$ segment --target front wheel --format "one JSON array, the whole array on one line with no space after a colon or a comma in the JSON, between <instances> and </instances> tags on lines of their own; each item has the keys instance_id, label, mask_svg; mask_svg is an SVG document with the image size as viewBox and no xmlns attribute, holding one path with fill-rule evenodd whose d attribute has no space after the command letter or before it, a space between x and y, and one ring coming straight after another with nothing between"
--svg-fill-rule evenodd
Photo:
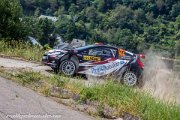
<instances>
[{"instance_id":1,"label":"front wheel","mask_svg":"<svg viewBox=\"0 0 180 120\"><path fill-rule=\"evenodd\" d=\"M63 73L65 75L69 76L74 75L76 71L76 67L75 63L71 60L65 60L60 64L59 69L59 71Z\"/></svg>"},{"instance_id":2,"label":"front wheel","mask_svg":"<svg viewBox=\"0 0 180 120\"><path fill-rule=\"evenodd\" d=\"M131 71L129 71L125 73L123 77L123 83L128 86L135 86L137 84L138 80L138 79L135 73Z\"/></svg>"}]
</instances>

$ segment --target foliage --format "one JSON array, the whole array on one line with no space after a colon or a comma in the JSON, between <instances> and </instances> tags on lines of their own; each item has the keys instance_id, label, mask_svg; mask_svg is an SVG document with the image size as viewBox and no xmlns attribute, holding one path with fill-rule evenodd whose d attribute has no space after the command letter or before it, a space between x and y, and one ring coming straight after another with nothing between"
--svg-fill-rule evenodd
<instances>
[{"instance_id":1,"label":"foliage","mask_svg":"<svg viewBox=\"0 0 180 120\"><path fill-rule=\"evenodd\" d=\"M32 46L30 43L21 41L14 41L0 40L0 54L3 54L11 56L18 57L29 60L36 61L41 61L42 56L44 52L45 51L41 50L39 46Z\"/></svg>"},{"instance_id":2,"label":"foliage","mask_svg":"<svg viewBox=\"0 0 180 120\"><path fill-rule=\"evenodd\" d=\"M110 81L102 85L98 85L90 87L84 87L84 88L81 92L82 99L87 99L93 101L99 101L103 106L108 105L115 108L118 112L119 115L123 115L123 113L130 113L134 115L136 115L145 120L159 120L157 119L170 120L168 119L178 120L180 116L179 114L180 110L180 107L171 104L163 103L155 99L148 94L138 91L132 88L115 83L112 81Z\"/></svg>"},{"instance_id":3,"label":"foliage","mask_svg":"<svg viewBox=\"0 0 180 120\"><path fill-rule=\"evenodd\" d=\"M147 0L149 1L141 0L31 0L20 0L21 5L23 9L24 17L20 17L22 16L22 12L20 8L18 0L12 0L8 1L2 0L0 10L2 14L3 18L0 24L3 25L1 32L2 37L18 38L18 37L22 38L29 35L37 38L42 45L49 44L51 48L55 43L56 34L61 35L65 40L70 41L74 38L83 39L89 43L93 43L94 41L99 42L109 43L120 46L125 49L135 52L143 52L143 49L139 49L138 46L144 45L149 46L154 45L156 50L164 50L172 52L171 54L174 55L174 49L175 41L179 41L180 37L179 30L180 32L180 14L179 10L180 6L180 1L174 0ZM38 19L41 14L52 16L56 16L58 19L57 23L50 20L44 19ZM14 5L9 7L9 8L4 6L9 3L13 2ZM7 24L2 24L3 19L7 19ZM12 20L17 24L12 25ZM11 15L15 17L12 17L17 19L12 19ZM22 18L22 22L18 19ZM13 12L9 9L13 9ZM6 12L3 11L4 8ZM5 17L7 13L7 17Z\"/></svg>"},{"instance_id":4,"label":"foliage","mask_svg":"<svg viewBox=\"0 0 180 120\"><path fill-rule=\"evenodd\" d=\"M23 85L25 85L35 83L42 79L42 77L38 74L40 73L31 72L33 71L27 72L29 71L23 71L25 72L21 72L15 75L15 77L19 79L19 82Z\"/></svg>"},{"instance_id":5,"label":"foliage","mask_svg":"<svg viewBox=\"0 0 180 120\"><path fill-rule=\"evenodd\" d=\"M17 39L19 38L23 38L25 36L24 33L22 33L20 29L23 28L22 23L21 25L22 9L18 0L1 0L0 3L0 13L1 17L0 22L0 37L5 37Z\"/></svg>"}]
</instances>

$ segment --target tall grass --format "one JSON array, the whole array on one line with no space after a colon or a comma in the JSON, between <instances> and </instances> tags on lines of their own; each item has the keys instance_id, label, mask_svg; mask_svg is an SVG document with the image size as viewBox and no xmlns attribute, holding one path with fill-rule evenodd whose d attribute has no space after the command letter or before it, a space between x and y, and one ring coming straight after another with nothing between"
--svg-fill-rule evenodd
<instances>
[{"instance_id":1,"label":"tall grass","mask_svg":"<svg viewBox=\"0 0 180 120\"><path fill-rule=\"evenodd\" d=\"M111 81L110 81L103 85L98 85L90 87L84 87L84 88L81 92L82 99L88 99L92 101L97 101L101 103L103 105L108 105L116 109L117 114L121 116L122 115L127 112L132 114L138 116L144 120L179 120L180 118L180 106L171 104L169 103L164 103L154 98L148 94L126 86L115 83Z\"/></svg>"},{"instance_id":2,"label":"tall grass","mask_svg":"<svg viewBox=\"0 0 180 120\"><path fill-rule=\"evenodd\" d=\"M12 41L0 40L0 54L3 54L14 57L18 57L29 60L36 61L40 61L44 52L40 47L31 45L31 44L27 42L17 41Z\"/></svg>"}]
</instances>

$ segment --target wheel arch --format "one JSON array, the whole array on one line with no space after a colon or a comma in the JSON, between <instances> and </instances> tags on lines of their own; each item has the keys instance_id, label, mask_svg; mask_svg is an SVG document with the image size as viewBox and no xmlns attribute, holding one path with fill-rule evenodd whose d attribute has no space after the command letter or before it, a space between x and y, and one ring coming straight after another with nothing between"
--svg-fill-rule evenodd
<instances>
[{"instance_id":1,"label":"wheel arch","mask_svg":"<svg viewBox=\"0 0 180 120\"><path fill-rule=\"evenodd\" d=\"M60 66L60 65L63 61L68 60L68 59L73 61L75 63L76 67L76 73L79 68L79 60L77 56L75 55L69 54L69 53L65 55L58 60L58 71Z\"/></svg>"}]
</instances>

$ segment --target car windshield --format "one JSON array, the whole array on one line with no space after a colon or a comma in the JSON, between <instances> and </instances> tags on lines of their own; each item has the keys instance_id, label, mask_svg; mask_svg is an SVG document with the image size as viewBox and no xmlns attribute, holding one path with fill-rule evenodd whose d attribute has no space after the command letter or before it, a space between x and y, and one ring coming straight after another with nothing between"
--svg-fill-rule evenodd
<instances>
[{"instance_id":1,"label":"car windshield","mask_svg":"<svg viewBox=\"0 0 180 120\"><path fill-rule=\"evenodd\" d=\"M78 47L80 48L74 48L77 50L81 50L79 51L92 47L94 45L87 45L89 46Z\"/></svg>"}]
</instances>

